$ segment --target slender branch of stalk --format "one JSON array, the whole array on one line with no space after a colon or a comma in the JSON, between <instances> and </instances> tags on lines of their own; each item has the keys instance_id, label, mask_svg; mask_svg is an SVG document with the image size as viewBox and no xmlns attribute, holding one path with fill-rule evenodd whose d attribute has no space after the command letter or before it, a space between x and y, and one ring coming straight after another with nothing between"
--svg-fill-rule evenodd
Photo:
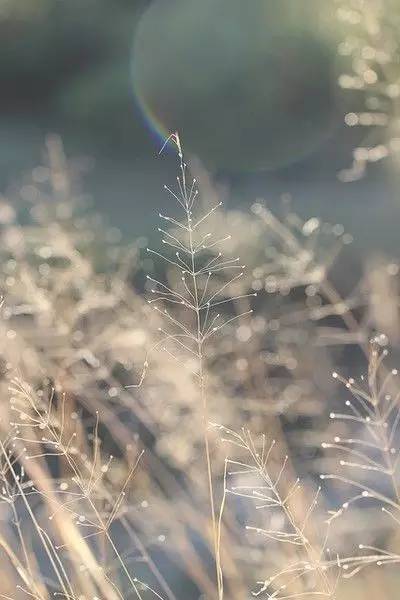
<instances>
[{"instance_id":1,"label":"slender branch of stalk","mask_svg":"<svg viewBox=\"0 0 400 600\"><path fill-rule=\"evenodd\" d=\"M14 481L28 513L34 525L54 572L63 593L68 598L75 598L74 592L62 567L60 572L59 566L53 554L55 554L54 549L50 547L41 527L40 526L25 495L20 482L16 475L8 454L2 442L0 440L0 448Z\"/></svg>"},{"instance_id":2,"label":"slender branch of stalk","mask_svg":"<svg viewBox=\"0 0 400 600\"><path fill-rule=\"evenodd\" d=\"M21 562L18 557L14 552L5 539L1 535L0 540L0 547L5 553L18 574L27 585L31 585L36 594L36 597L40 600L44 600L45 596L41 593L37 587L37 585L29 567L25 568L25 567Z\"/></svg>"},{"instance_id":3,"label":"slender branch of stalk","mask_svg":"<svg viewBox=\"0 0 400 600\"><path fill-rule=\"evenodd\" d=\"M382 426L382 415L379 406L376 389L373 389L373 409L375 414L376 420L380 425L378 434L381 439L383 448L387 448L388 440L386 431ZM320 287L322 294L333 304L344 303L343 299L334 286L327 280L327 279L322 282ZM382 454L388 470L390 474L391 484L397 501L400 506L400 493L393 471L393 463L389 454L385 450ZM348 330L354 333L360 332L360 325L350 309L346 309L342 316L343 321ZM365 343L360 339L359 346L364 355L369 359L370 345ZM387 374L386 368L382 364L382 372Z\"/></svg>"},{"instance_id":4,"label":"slender branch of stalk","mask_svg":"<svg viewBox=\"0 0 400 600\"><path fill-rule=\"evenodd\" d=\"M334 591L332 588L327 575L320 561L319 553L317 549L313 547L308 538L305 534L302 527L298 523L288 503L282 500L279 490L266 469L266 465L262 463L253 444L251 437L249 437L250 443L245 442L248 450L252 458L260 476L271 490L275 497L278 505L281 507L293 530L301 541L303 547L307 554L308 558L319 578L323 589L323 591L317 593L322 594L330 598L334 598Z\"/></svg>"},{"instance_id":5,"label":"slender branch of stalk","mask_svg":"<svg viewBox=\"0 0 400 600\"><path fill-rule=\"evenodd\" d=\"M111 536L107 525L100 514L96 505L93 501L91 496L82 486L82 491L84 496L96 517L98 521L100 528L113 551L122 570L130 584L138 599L139 600L143 600L143 597L138 588L139 581L136 577L132 577L115 544ZM80 478L80 473L67 449L62 446L62 442L60 442L60 446L67 461L74 473L78 485L80 486L81 476ZM136 462L131 470L131 474L135 471L143 452L138 457Z\"/></svg>"},{"instance_id":6,"label":"slender branch of stalk","mask_svg":"<svg viewBox=\"0 0 400 600\"><path fill-rule=\"evenodd\" d=\"M369 377L374 410L376 421L379 425L377 433L381 441L382 447L382 456L388 472L395 499L400 507L400 495L398 485L396 480L394 467L392 459L389 453L390 441L385 427L384 426L384 419L379 404L379 393L377 387L376 372L373 372Z\"/></svg>"},{"instance_id":7,"label":"slender branch of stalk","mask_svg":"<svg viewBox=\"0 0 400 600\"><path fill-rule=\"evenodd\" d=\"M217 523L215 507L213 480L210 447L208 430L209 416L203 357L203 338L198 287L197 280L195 257L196 252L193 240L193 229L186 182L185 165L183 161L183 154L178 134L175 134L175 139L178 149L178 153L182 178L182 185L187 223L191 264L191 273L193 289L194 302L194 306L196 317L196 339L199 363L199 383L201 400L203 412L203 431L207 470L208 487L213 535L214 555L216 573L218 596L218 600L222 600L223 596L223 580L219 548Z\"/></svg>"}]
</instances>

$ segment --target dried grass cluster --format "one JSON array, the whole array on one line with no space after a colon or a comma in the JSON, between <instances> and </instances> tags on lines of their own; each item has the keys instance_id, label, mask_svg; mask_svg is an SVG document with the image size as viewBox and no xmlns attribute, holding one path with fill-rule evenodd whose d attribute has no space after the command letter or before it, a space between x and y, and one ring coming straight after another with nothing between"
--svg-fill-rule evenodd
<instances>
[{"instance_id":1,"label":"dried grass cluster","mask_svg":"<svg viewBox=\"0 0 400 600\"><path fill-rule=\"evenodd\" d=\"M399 336L398 305L398 266L392 260L367 267L343 295L335 284L335 264L352 239L340 224L329 225L314 217L304 221L294 214L286 196L280 217L258 200L249 215L236 210L224 212L215 187L197 165L195 178L189 171L177 133L171 139L177 150L179 171L175 186L165 187L173 215L161 213L160 248L123 247L117 231L106 227L97 217L79 209L81 198L71 165L65 159L58 139L48 139L48 164L37 167L19 191L19 199L1 201L0 214L2 232L0 282L3 299L1 327L1 567L0 597L9 598L127 599L248 598L346 598L346 582L365 569L396 564L399 522L398 471L399 393L395 368L384 367L389 340L393 341L393 361ZM346 401L346 412L338 408L342 396L334 380L340 380L353 398ZM357 383L346 371L359 369L368 362L368 374ZM145 277L142 255L155 269Z\"/></svg>"}]
</instances>

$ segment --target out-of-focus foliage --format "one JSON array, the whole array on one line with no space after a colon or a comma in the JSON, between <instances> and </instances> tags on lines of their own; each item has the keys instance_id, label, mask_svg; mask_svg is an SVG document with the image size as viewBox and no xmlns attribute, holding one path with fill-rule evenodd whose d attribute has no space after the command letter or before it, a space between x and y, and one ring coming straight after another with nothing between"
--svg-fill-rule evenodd
<instances>
[{"instance_id":1,"label":"out-of-focus foliage","mask_svg":"<svg viewBox=\"0 0 400 600\"><path fill-rule=\"evenodd\" d=\"M35 114L38 120L48 123L56 119L58 129L67 117L71 128L77 127L105 141L117 138L125 129L131 137L127 147L132 144L138 124L133 115L133 102L130 90L130 51L135 23L141 11L147 4L146 0L133 2L90 0L83 6L79 1L63 2L43 0L39 2L5 3L0 14L0 30L2 41L2 50L0 58L0 70L2 81L2 95L0 103L4 118L7 114Z\"/></svg>"},{"instance_id":2,"label":"out-of-focus foliage","mask_svg":"<svg viewBox=\"0 0 400 600\"><path fill-rule=\"evenodd\" d=\"M399 108L400 88L400 49L399 45L400 27L400 12L398 2L390 0L337 0L337 19L345 25L345 34L338 47L338 52L343 62L343 71L339 77L339 86L353 93L353 109L345 115L346 126L360 128L366 132L361 144L353 152L353 163L351 168L343 170L339 176L345 181L353 181L363 176L368 165L390 157L393 165L398 165L400 145ZM361 98L363 105L358 109Z\"/></svg>"}]
</instances>

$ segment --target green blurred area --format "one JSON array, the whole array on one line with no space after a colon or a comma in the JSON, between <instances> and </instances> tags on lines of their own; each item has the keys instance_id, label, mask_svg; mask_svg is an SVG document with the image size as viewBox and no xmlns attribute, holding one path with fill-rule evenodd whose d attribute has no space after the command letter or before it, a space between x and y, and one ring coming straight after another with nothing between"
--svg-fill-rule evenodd
<instances>
[{"instance_id":1,"label":"green blurred area","mask_svg":"<svg viewBox=\"0 0 400 600\"><path fill-rule=\"evenodd\" d=\"M270 0L253 0L245 6L241 0L172 0L168 2L156 0L146 12L140 22L135 36L133 73L136 92L148 117L165 133L178 130L183 132L188 149L197 155L212 169L224 168L238 170L274 169L296 162L318 146L340 122L335 68L337 44L332 26L334 19L327 20L329 3L282 0L278 3Z\"/></svg>"},{"instance_id":2,"label":"green blurred area","mask_svg":"<svg viewBox=\"0 0 400 600\"><path fill-rule=\"evenodd\" d=\"M0 0L0 188L3 192L27 170L39 163L46 133L55 132L62 136L68 156L92 156L97 164L85 183L98 208L130 236L148 234L152 213L164 201L162 187L175 170L174 160L156 158L162 143L159 131L179 128L186 149L200 157L229 187L231 205L247 206L260 195L277 204L281 193L292 192L296 211L308 218L312 213L332 222L343 222L362 246L386 250L395 247L397 236L396 221L398 217L397 186L388 187L386 175L372 185L366 180L346 188L336 180L338 170L349 165L357 133L342 125L347 103L353 111L356 105L351 93L342 94L336 84L339 61L336 52L337 41L343 33L335 17L334 0L201 0ZM374 218L374 233L366 236L365 220ZM156 121L163 122L163 128L154 125Z\"/></svg>"},{"instance_id":3,"label":"green blurred area","mask_svg":"<svg viewBox=\"0 0 400 600\"><path fill-rule=\"evenodd\" d=\"M300 5L296 0L255 0L250 4L230 0L150 2L146 0L22 0L18 3L4 0L0 3L0 73L2 84L0 107L3 126L17 117L29 120L42 131L51 128L59 130L77 146L98 152L119 153L125 157L137 155L150 137L134 98L132 69L138 79L136 92L146 97L149 91L147 84L151 77L150 102L157 106L167 131L171 126L185 130L191 149L205 159L208 154L216 166L228 166L236 169L278 166L307 152L331 126L335 104L334 52L332 19L319 1L311 0ZM246 144L239 154L231 153L236 140L237 145ZM140 43L134 43L137 25ZM174 114L173 122L167 117L171 108Z\"/></svg>"},{"instance_id":4,"label":"green blurred area","mask_svg":"<svg viewBox=\"0 0 400 600\"><path fill-rule=\"evenodd\" d=\"M134 115L132 95L130 91L130 54L134 24L147 2L87 0L83 3L78 1L36 0L31 2L27 0L18 3L6 2L0 3L0 35L1 39L0 72L2 83L2 92L0 100L1 120L4 124L17 117L28 119L43 131L49 128L63 129L70 138L81 135L98 143L108 144L114 141L121 143L121 134L125 135L130 148L140 122Z\"/></svg>"}]
</instances>

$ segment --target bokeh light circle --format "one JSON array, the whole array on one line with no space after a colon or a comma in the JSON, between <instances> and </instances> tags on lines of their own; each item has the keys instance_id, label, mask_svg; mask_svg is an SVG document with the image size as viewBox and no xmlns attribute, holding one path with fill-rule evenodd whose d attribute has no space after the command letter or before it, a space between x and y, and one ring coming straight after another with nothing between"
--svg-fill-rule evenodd
<instances>
[{"instance_id":1,"label":"bokeh light circle","mask_svg":"<svg viewBox=\"0 0 400 600\"><path fill-rule=\"evenodd\" d=\"M304 3L297 0L200 0L155 0L143 14L136 30L133 51L133 80L135 96L148 123L163 139L176 129L182 133L186 149L194 153L211 169L249 170L272 169L295 162L316 148L332 129L335 112L335 46L318 21L320 0Z\"/></svg>"}]
</instances>

